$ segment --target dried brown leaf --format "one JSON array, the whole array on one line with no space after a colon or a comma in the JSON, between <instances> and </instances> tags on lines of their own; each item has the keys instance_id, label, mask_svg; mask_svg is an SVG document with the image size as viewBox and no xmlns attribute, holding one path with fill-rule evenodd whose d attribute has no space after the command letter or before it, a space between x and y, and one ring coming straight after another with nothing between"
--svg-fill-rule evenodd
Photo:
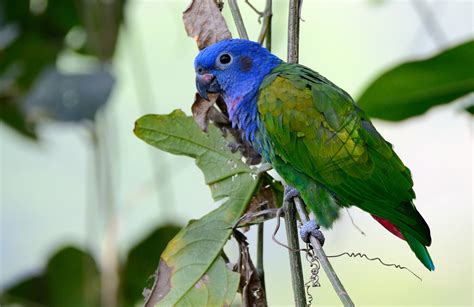
<instances>
[{"instance_id":1,"label":"dried brown leaf","mask_svg":"<svg viewBox=\"0 0 474 307\"><path fill-rule=\"evenodd\" d=\"M257 193L253 196L243 217L239 223L240 228L247 232L247 228L252 225L261 223L267 220L272 219L276 216L276 212L279 207L281 207L281 200L282 196L280 192L282 188L280 183L275 181L267 175L264 175L262 183Z\"/></svg>"},{"instance_id":2,"label":"dried brown leaf","mask_svg":"<svg viewBox=\"0 0 474 307\"><path fill-rule=\"evenodd\" d=\"M240 273L241 277L239 288L242 295L242 306L252 306L260 307L267 306L266 295L263 285L257 270L252 261L249 252L247 238L240 231L234 231L234 236L237 241L239 246L240 256L239 258L237 271Z\"/></svg>"},{"instance_id":3,"label":"dried brown leaf","mask_svg":"<svg viewBox=\"0 0 474 307\"><path fill-rule=\"evenodd\" d=\"M196 40L199 50L203 49L208 46L222 40L233 38L222 15L216 0L193 0L189 7L183 12L183 20L187 34Z\"/></svg>"},{"instance_id":4,"label":"dried brown leaf","mask_svg":"<svg viewBox=\"0 0 474 307\"><path fill-rule=\"evenodd\" d=\"M196 92L194 102L191 108L194 120L203 131L207 132L208 128L209 118L208 114L210 109L212 108L215 102L215 95L209 95L209 101L204 99Z\"/></svg>"},{"instance_id":5,"label":"dried brown leaf","mask_svg":"<svg viewBox=\"0 0 474 307\"><path fill-rule=\"evenodd\" d=\"M217 94L208 93L209 101L204 99L196 92L194 102L191 109L192 109L193 118L201 129L206 133L208 129L209 120L213 122L219 127L230 124L230 122L226 116L216 108L215 109L214 105L220 96Z\"/></svg>"}]
</instances>

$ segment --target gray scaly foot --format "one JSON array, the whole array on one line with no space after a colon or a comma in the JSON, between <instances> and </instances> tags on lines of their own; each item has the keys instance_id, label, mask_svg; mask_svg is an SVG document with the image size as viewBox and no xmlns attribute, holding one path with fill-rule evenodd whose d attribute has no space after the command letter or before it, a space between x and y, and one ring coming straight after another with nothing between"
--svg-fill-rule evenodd
<instances>
[{"instance_id":1,"label":"gray scaly foot","mask_svg":"<svg viewBox=\"0 0 474 307\"><path fill-rule=\"evenodd\" d=\"M297 189L291 186L287 185L286 185L284 189L284 196L283 198L284 202L288 202L292 200L293 198L301 196Z\"/></svg>"},{"instance_id":2,"label":"gray scaly foot","mask_svg":"<svg viewBox=\"0 0 474 307\"><path fill-rule=\"evenodd\" d=\"M310 243L310 236L314 236L319 242L321 246L323 246L325 241L325 238L322 232L321 233L320 226L313 220L311 220L306 222L301 226L300 231L300 236L305 243Z\"/></svg>"}]
</instances>

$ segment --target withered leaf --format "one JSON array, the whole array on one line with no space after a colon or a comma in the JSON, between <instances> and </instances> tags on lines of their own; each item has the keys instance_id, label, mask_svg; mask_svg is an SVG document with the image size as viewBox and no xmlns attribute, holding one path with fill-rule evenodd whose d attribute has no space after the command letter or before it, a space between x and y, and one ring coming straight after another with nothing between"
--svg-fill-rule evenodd
<instances>
[{"instance_id":1,"label":"withered leaf","mask_svg":"<svg viewBox=\"0 0 474 307\"><path fill-rule=\"evenodd\" d=\"M196 40L199 50L203 49L208 46L222 40L233 38L222 15L216 0L193 0L189 7L183 12L183 20L187 34Z\"/></svg>"},{"instance_id":2,"label":"withered leaf","mask_svg":"<svg viewBox=\"0 0 474 307\"><path fill-rule=\"evenodd\" d=\"M267 306L266 295L260 276L250 257L247 239L242 233L236 230L233 234L239 246L239 258L237 271L240 273L241 278L239 288L242 295L242 305L246 307L249 306L255 307Z\"/></svg>"},{"instance_id":3,"label":"withered leaf","mask_svg":"<svg viewBox=\"0 0 474 307\"><path fill-rule=\"evenodd\" d=\"M192 112L194 119L203 132L207 132L209 120L211 120L215 123L219 125L228 125L229 121L226 116L215 108L214 105L219 96L218 94L208 93L209 101L203 99L197 92L195 95L195 100L192 106Z\"/></svg>"}]
</instances>

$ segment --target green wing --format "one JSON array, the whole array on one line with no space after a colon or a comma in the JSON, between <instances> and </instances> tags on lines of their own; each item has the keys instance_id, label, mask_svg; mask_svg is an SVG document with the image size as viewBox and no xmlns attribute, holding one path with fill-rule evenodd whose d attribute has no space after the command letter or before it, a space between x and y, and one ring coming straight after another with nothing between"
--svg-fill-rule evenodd
<instances>
[{"instance_id":1,"label":"green wing","mask_svg":"<svg viewBox=\"0 0 474 307\"><path fill-rule=\"evenodd\" d=\"M424 245L429 245L431 241L429 229L421 216L412 204L412 200L415 196L410 172L394 152L390 144L383 139L363 113L355 104L348 94L317 73L303 66L296 64L282 64L266 77L261 85L258 100L258 109L272 148L270 162L279 162L275 168L280 173L288 173L287 168L291 167L311 178L336 195L343 203L357 206L370 213L388 220L407 233L411 234Z\"/></svg>"}]
</instances>

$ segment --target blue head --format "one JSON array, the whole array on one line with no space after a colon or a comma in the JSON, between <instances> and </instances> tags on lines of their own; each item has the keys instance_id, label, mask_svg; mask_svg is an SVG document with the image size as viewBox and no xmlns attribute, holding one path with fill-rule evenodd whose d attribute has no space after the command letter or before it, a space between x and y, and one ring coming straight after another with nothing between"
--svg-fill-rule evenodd
<instances>
[{"instance_id":1,"label":"blue head","mask_svg":"<svg viewBox=\"0 0 474 307\"><path fill-rule=\"evenodd\" d=\"M256 42L240 39L233 39L229 40L225 40L209 46L201 51L196 58L194 63L196 74L196 85L199 92L203 98L208 99L207 93L220 93L226 102L231 119L234 124L238 124L240 128L245 129L245 121L249 121L256 111L256 95L260 85L265 76L273 69L281 63L280 59L273 55L266 49Z\"/></svg>"}]
</instances>

